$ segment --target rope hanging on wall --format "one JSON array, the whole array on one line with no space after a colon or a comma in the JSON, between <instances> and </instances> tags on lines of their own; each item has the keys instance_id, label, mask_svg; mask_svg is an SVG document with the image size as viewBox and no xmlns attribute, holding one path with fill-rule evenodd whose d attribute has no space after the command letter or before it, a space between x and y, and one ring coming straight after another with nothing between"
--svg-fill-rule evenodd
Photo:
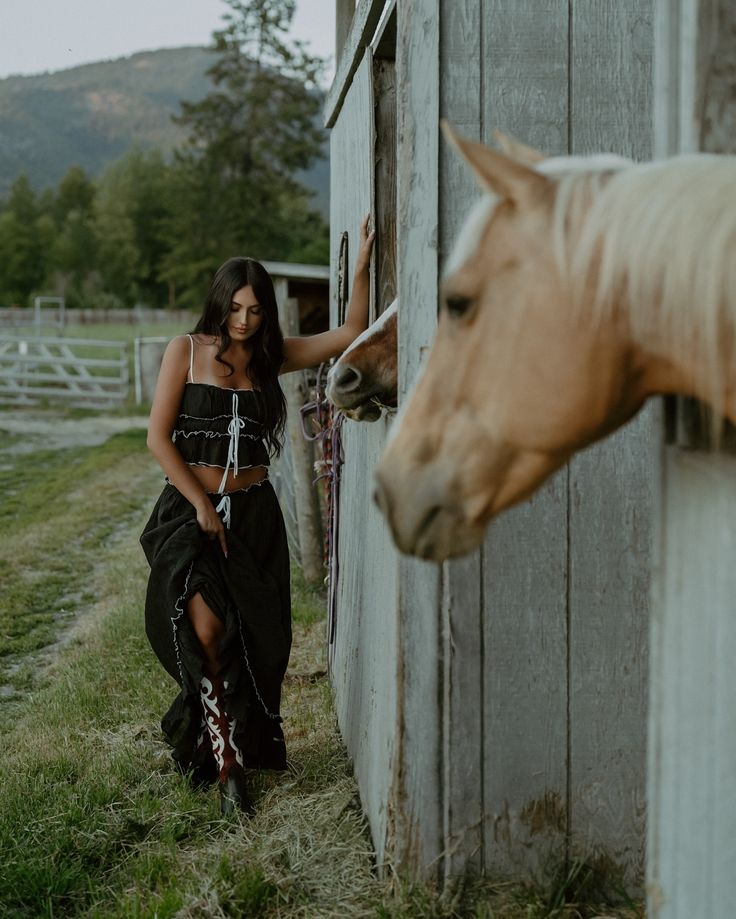
<instances>
[{"instance_id":1,"label":"rope hanging on wall","mask_svg":"<svg viewBox=\"0 0 736 919\"><path fill-rule=\"evenodd\" d=\"M318 369L315 399L305 404L300 411L303 436L308 440L320 442L323 458L315 463L316 476L314 483L325 479L327 484L327 499L325 537L325 558L327 569L328 601L328 633L330 645L334 641L336 625L336 608L338 565L339 486L341 468L344 461L341 432L344 415L327 400L324 393L324 380L328 367L323 363ZM307 428L307 419L314 415L313 426L316 421L316 430Z\"/></svg>"}]
</instances>

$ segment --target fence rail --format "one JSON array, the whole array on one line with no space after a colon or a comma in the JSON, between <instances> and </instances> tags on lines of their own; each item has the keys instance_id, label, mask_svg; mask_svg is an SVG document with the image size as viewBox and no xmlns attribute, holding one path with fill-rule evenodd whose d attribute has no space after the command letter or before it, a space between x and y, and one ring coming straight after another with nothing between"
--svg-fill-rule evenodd
<instances>
[{"instance_id":1,"label":"fence rail","mask_svg":"<svg viewBox=\"0 0 736 919\"><path fill-rule=\"evenodd\" d=\"M129 385L128 342L118 341L13 335L7 334L0 335L0 404L35 404L46 399L61 400L71 404L92 407L105 407L122 403L128 397Z\"/></svg>"}]
</instances>

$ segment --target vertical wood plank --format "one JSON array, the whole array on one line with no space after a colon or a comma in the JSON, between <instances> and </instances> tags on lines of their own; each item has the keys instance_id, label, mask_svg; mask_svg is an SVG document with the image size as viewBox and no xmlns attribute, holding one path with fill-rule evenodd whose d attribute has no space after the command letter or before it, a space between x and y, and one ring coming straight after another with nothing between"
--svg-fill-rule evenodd
<instances>
[{"instance_id":1,"label":"vertical wood plank","mask_svg":"<svg viewBox=\"0 0 736 919\"><path fill-rule=\"evenodd\" d=\"M287 432L290 450L300 560L305 580L313 584L320 583L324 577L322 524L317 490L314 485L314 445L303 437L300 410L308 398L308 388L304 371L295 371L280 378L287 405ZM299 305L297 299L288 297L288 279L277 279L275 286L282 330L286 336L299 335Z\"/></svg>"},{"instance_id":2,"label":"vertical wood plank","mask_svg":"<svg viewBox=\"0 0 736 919\"><path fill-rule=\"evenodd\" d=\"M498 876L537 877L559 864L565 853L567 729L566 599L567 587L567 475L564 470L542 489L534 499L493 522L483 549L484 635L484 862L486 871ZM500 127L550 155L567 152L568 45L568 0L495 0L482 6L482 138L488 143L493 128Z\"/></svg>"},{"instance_id":3,"label":"vertical wood plank","mask_svg":"<svg viewBox=\"0 0 736 919\"><path fill-rule=\"evenodd\" d=\"M482 810L483 806L483 653L481 555L479 550L468 557L444 563L442 574L443 658L443 804L444 876L460 875L469 870L480 872L483 866ZM479 4L442 1L440 27L440 113L466 136L480 139L481 16ZM467 212L478 196L477 187L469 171L456 152L442 139L439 151L439 260L444 261Z\"/></svg>"},{"instance_id":4,"label":"vertical wood plank","mask_svg":"<svg viewBox=\"0 0 736 919\"><path fill-rule=\"evenodd\" d=\"M620 881L633 892L641 889L644 875L646 724L649 613L655 479L659 463L660 437L659 406L653 405L622 431L576 458L571 465L570 529L570 821L573 854L598 864L610 881Z\"/></svg>"},{"instance_id":5,"label":"vertical wood plank","mask_svg":"<svg viewBox=\"0 0 736 919\"><path fill-rule=\"evenodd\" d=\"M369 821L379 865L384 860L389 813L388 803L392 778L391 767L396 726L397 606L397 556L384 520L372 501L372 472L385 443L387 421L370 424L346 421L343 427L344 463L341 480L338 558L337 623L331 670L339 726L353 763L363 806ZM331 322L337 324L337 263L340 237L346 229L349 234L348 278L352 282L358 245L360 223L365 213L373 209L374 142L372 54L367 51L347 93L331 136Z\"/></svg>"},{"instance_id":6,"label":"vertical wood plank","mask_svg":"<svg viewBox=\"0 0 736 919\"><path fill-rule=\"evenodd\" d=\"M624 430L575 458L570 465L570 822L572 854L599 861L606 874L634 891L642 885L644 869L646 723L649 596L654 509L653 487L658 471L661 430L657 408L652 406ZM571 154L611 151L646 160L652 150L652 4L647 0L623 0L615 4L573 4L571 63Z\"/></svg>"},{"instance_id":7,"label":"vertical wood plank","mask_svg":"<svg viewBox=\"0 0 736 919\"><path fill-rule=\"evenodd\" d=\"M571 153L579 155L600 152L614 152L637 159L649 159L652 151L652 114L653 0L620 0L614 4L573 4L571 30Z\"/></svg>"},{"instance_id":8,"label":"vertical wood plank","mask_svg":"<svg viewBox=\"0 0 736 919\"><path fill-rule=\"evenodd\" d=\"M397 225L400 363L399 368L399 399L403 400L416 377L436 326L438 267L437 263L439 64L439 0L403 0L397 6L397 115L398 119L397 182ZM395 861L410 874L437 874L441 873L442 831L441 768L441 677L437 662L441 653L439 567L416 559L402 558L399 571L399 714L397 748L394 760L394 790L393 794Z\"/></svg>"},{"instance_id":9,"label":"vertical wood plank","mask_svg":"<svg viewBox=\"0 0 736 919\"><path fill-rule=\"evenodd\" d=\"M491 0L480 5L484 12L483 33L485 38L483 56L484 138L489 142L494 128L510 132L526 143L539 149L548 156L568 153L568 0Z\"/></svg>"},{"instance_id":10,"label":"vertical wood plank","mask_svg":"<svg viewBox=\"0 0 736 919\"><path fill-rule=\"evenodd\" d=\"M343 51L350 29L355 11L355 5L354 0L334 0L335 4L335 46L336 66L338 66L343 55Z\"/></svg>"},{"instance_id":11,"label":"vertical wood plank","mask_svg":"<svg viewBox=\"0 0 736 919\"><path fill-rule=\"evenodd\" d=\"M699 4L698 80L696 123L699 127L699 149L708 152L736 154L736 6L728 0L709 0Z\"/></svg>"},{"instance_id":12,"label":"vertical wood plank","mask_svg":"<svg viewBox=\"0 0 736 919\"><path fill-rule=\"evenodd\" d=\"M492 524L484 548L484 566L485 730L484 825L486 870L496 876L547 880L547 872L556 870L564 860L567 823L567 747L566 606L567 560L566 524L567 474L564 469L533 498Z\"/></svg>"},{"instance_id":13,"label":"vertical wood plank","mask_svg":"<svg viewBox=\"0 0 736 919\"><path fill-rule=\"evenodd\" d=\"M657 590L653 614L650 731L648 914L652 919L690 919L695 916L729 919L734 913L736 849L736 703L736 619L733 602L736 589L736 457L710 456L673 447L667 450L663 480L663 508Z\"/></svg>"}]
</instances>

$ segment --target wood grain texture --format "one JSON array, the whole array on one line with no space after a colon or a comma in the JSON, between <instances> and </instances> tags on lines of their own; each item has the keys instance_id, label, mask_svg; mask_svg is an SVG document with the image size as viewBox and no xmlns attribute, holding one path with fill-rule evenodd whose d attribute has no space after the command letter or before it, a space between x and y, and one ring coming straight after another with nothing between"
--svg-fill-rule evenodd
<instances>
[{"instance_id":1,"label":"wood grain texture","mask_svg":"<svg viewBox=\"0 0 736 919\"><path fill-rule=\"evenodd\" d=\"M654 482L658 474L658 446L661 433L657 411L652 408L615 436L576 457L570 465L570 826L573 854L600 860L612 873L620 872L624 884L633 891L642 886L644 874L645 787L648 628ZM652 10L650 2L624 0L615 4L573 5L571 68L572 154L611 151L638 159L649 159L652 147Z\"/></svg>"},{"instance_id":2,"label":"wood grain texture","mask_svg":"<svg viewBox=\"0 0 736 919\"><path fill-rule=\"evenodd\" d=\"M729 919L734 915L736 848L736 703L736 617L733 612L736 583L736 457L713 456L672 447L667 450L664 477L661 551L652 630L652 692L650 705L648 915L653 919L690 919L695 916Z\"/></svg>"},{"instance_id":3,"label":"wood grain texture","mask_svg":"<svg viewBox=\"0 0 736 919\"><path fill-rule=\"evenodd\" d=\"M338 67L341 61L350 31L350 29L355 11L355 4L354 0L334 0L335 4L335 33L336 63Z\"/></svg>"},{"instance_id":4,"label":"wood grain texture","mask_svg":"<svg viewBox=\"0 0 736 919\"><path fill-rule=\"evenodd\" d=\"M439 61L439 0L405 0L397 5L397 200L398 290L401 307L397 316L401 359L399 369L399 398L401 403L416 378L436 326L437 300L437 274ZM394 839L396 865L410 875L438 875L441 871L442 834L441 763L442 748L441 727L441 627L438 566L402 557L399 572L399 734L393 797L395 808Z\"/></svg>"},{"instance_id":5,"label":"wood grain texture","mask_svg":"<svg viewBox=\"0 0 736 919\"><path fill-rule=\"evenodd\" d=\"M365 50L369 46L385 6L387 0L359 0L352 18L349 30L344 41L335 77L326 98L324 108L324 126L330 128L336 123L341 107L353 81L356 72L362 63Z\"/></svg>"},{"instance_id":6,"label":"wood grain texture","mask_svg":"<svg viewBox=\"0 0 736 919\"><path fill-rule=\"evenodd\" d=\"M568 143L568 0L491 0L480 7L484 10L483 32L485 37L483 58L484 72L484 138L489 140L494 127L511 133L526 143L549 155L565 154Z\"/></svg>"},{"instance_id":7,"label":"wood grain texture","mask_svg":"<svg viewBox=\"0 0 736 919\"><path fill-rule=\"evenodd\" d=\"M340 729L353 762L363 804L370 825L379 864L384 857L396 719L396 633L398 561L385 522L372 501L372 470L383 448L387 425L383 420L372 425L346 421L343 427L344 465L341 472L336 637L331 652L331 674ZM349 232L348 278L353 279L360 223L365 213L373 210L373 66L371 53L367 51L346 95L339 118L331 135L331 323L337 324L337 266L339 243L343 231Z\"/></svg>"},{"instance_id":8,"label":"wood grain texture","mask_svg":"<svg viewBox=\"0 0 736 919\"><path fill-rule=\"evenodd\" d=\"M567 474L563 471L528 503L493 522L483 549L484 629L484 860L486 871L502 876L538 877L564 858L567 804L567 621ZM493 129L499 127L550 154L566 152L568 125L568 3L563 0L513 2L509 0L496 0L483 6L482 138L489 143Z\"/></svg>"},{"instance_id":9,"label":"wood grain texture","mask_svg":"<svg viewBox=\"0 0 736 919\"><path fill-rule=\"evenodd\" d=\"M286 431L289 441L300 563L306 580L312 584L321 583L324 577L322 524L318 494L313 484L315 455L313 443L305 439L302 432L300 409L308 401L309 395L305 372L301 370L282 375L281 384L287 404L287 416ZM299 308L298 299L288 297L288 280L283 278L276 281L275 289L279 310L279 320L285 336L299 336Z\"/></svg>"},{"instance_id":10,"label":"wood grain texture","mask_svg":"<svg viewBox=\"0 0 736 919\"><path fill-rule=\"evenodd\" d=\"M566 610L567 566L566 520L567 474L564 469L530 501L492 523L483 551L485 680L484 685L484 847L486 871L495 876L544 880L564 861L567 823L567 688L566 665L567 643Z\"/></svg>"},{"instance_id":11,"label":"wood grain texture","mask_svg":"<svg viewBox=\"0 0 736 919\"><path fill-rule=\"evenodd\" d=\"M571 41L571 153L582 155L600 152L614 152L637 159L649 159L652 151L652 110L653 0L620 0L616 3L572 4Z\"/></svg>"},{"instance_id":12,"label":"wood grain texture","mask_svg":"<svg viewBox=\"0 0 736 919\"><path fill-rule=\"evenodd\" d=\"M482 621L483 601L480 550L468 557L444 563L442 572L443 657L444 663L443 740L444 876L458 875L470 870L480 873L483 868L483 685L484 669ZM477 4L459 4L443 0L441 5L440 84L440 113L465 135L476 139L480 137L480 97L481 53L480 10ZM439 238L440 260L444 259L467 212L479 194L475 181L456 151L442 137L439 152Z\"/></svg>"},{"instance_id":13,"label":"wood grain texture","mask_svg":"<svg viewBox=\"0 0 736 919\"><path fill-rule=\"evenodd\" d=\"M698 78L697 105L695 115L696 124L700 126L699 139L699 149L708 152L736 154L736 5L730 0L708 0L699 4Z\"/></svg>"},{"instance_id":14,"label":"wood grain texture","mask_svg":"<svg viewBox=\"0 0 736 919\"><path fill-rule=\"evenodd\" d=\"M658 474L661 430L655 405L610 439L578 456L570 466L570 825L573 855L600 862L611 880L621 880L627 889L640 892L644 879L646 724L649 616L655 479Z\"/></svg>"}]
</instances>

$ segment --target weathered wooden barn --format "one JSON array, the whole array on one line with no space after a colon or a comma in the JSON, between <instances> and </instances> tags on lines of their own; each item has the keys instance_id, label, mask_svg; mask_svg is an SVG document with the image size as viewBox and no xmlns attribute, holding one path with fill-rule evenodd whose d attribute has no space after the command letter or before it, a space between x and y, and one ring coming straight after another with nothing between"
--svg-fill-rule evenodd
<instances>
[{"instance_id":1,"label":"weathered wooden barn","mask_svg":"<svg viewBox=\"0 0 736 919\"><path fill-rule=\"evenodd\" d=\"M692 611L699 597L718 608L734 595L734 570L671 521L696 521L701 533L722 532L724 552L734 539L734 490L724 502L724 479L736 482L730 458L697 460L669 435L662 404L654 404L622 431L576 458L531 501L494 521L481 552L441 566L399 556L371 498L371 473L390 429L391 417L370 425L346 422L341 490L336 625L329 655L339 723L354 764L379 859L409 874L442 878L471 870L507 877L542 877L566 859L583 858L632 891L644 883L648 692L652 673L649 757L649 873L652 916L726 916L725 911L670 911L684 853L677 841L690 820L709 820L709 852L722 870L722 851L734 855L736 796L734 706L721 701L708 726L684 727L676 703L694 711L714 698L689 659L691 648L722 692L735 683L724 662L735 653L736 625L715 612L710 632ZM733 106L733 15L725 0L608 0L359 0L337 0L338 68L326 105L325 122L331 129L331 304L333 324L341 315L353 267L361 216L373 210L378 228L374 290L376 315L399 295L400 398L410 388L435 330L440 275L454 238L478 192L467 169L441 139L438 120L445 116L462 134L489 142L496 127L551 155L613 151L639 160L689 147L699 149ZM724 31L732 45L725 75L713 67L713 44ZM684 790L700 774L709 788L696 803ZM707 883L703 852L686 851L703 883ZM698 685L685 705L677 672ZM705 775L709 753L717 753L718 773ZM716 813L715 791L727 797L729 808Z\"/></svg>"}]
</instances>

